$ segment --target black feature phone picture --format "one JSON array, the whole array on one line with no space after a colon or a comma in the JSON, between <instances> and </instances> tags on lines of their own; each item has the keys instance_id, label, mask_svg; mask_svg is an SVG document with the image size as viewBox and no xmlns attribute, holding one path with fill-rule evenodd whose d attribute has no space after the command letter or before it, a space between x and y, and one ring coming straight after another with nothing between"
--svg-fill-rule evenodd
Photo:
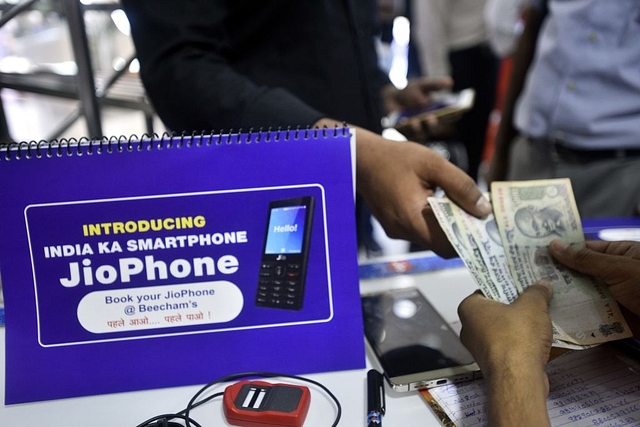
<instances>
[{"instance_id":1,"label":"black feature phone picture","mask_svg":"<svg viewBox=\"0 0 640 427\"><path fill-rule=\"evenodd\" d=\"M302 309L304 293L308 254L314 206L314 197L308 196L283 200L272 201L269 206L258 284L258 289L255 302L257 306L297 310Z\"/></svg>"}]
</instances>

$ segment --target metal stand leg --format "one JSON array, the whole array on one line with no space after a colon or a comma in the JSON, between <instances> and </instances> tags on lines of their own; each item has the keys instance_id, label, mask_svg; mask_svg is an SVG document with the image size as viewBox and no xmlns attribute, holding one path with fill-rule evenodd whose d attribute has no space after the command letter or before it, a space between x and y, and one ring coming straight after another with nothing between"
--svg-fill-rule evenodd
<instances>
[{"instance_id":1,"label":"metal stand leg","mask_svg":"<svg viewBox=\"0 0 640 427\"><path fill-rule=\"evenodd\" d=\"M99 138L103 136L101 125L100 112L98 100L96 94L95 82L91 63L87 37L82 7L78 0L62 0L67 17L74 54L78 69L77 75L79 95L82 111L86 121L90 137L94 137Z\"/></svg>"},{"instance_id":2,"label":"metal stand leg","mask_svg":"<svg viewBox=\"0 0 640 427\"><path fill-rule=\"evenodd\" d=\"M12 140L8 126L8 125L4 111L3 100L0 98L0 143L12 142Z\"/></svg>"}]
</instances>

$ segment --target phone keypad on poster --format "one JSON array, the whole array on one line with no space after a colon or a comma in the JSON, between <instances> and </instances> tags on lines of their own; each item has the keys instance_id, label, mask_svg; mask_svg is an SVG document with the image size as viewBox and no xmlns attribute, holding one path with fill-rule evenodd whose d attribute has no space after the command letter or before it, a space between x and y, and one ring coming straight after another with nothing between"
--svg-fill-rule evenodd
<instances>
[{"instance_id":1,"label":"phone keypad on poster","mask_svg":"<svg viewBox=\"0 0 640 427\"><path fill-rule=\"evenodd\" d=\"M269 307L291 309L300 309L302 305L302 295L303 287L301 271L302 267L299 263L281 262L263 262L261 265L257 296L256 297L256 305L264 307Z\"/></svg>"}]
</instances>

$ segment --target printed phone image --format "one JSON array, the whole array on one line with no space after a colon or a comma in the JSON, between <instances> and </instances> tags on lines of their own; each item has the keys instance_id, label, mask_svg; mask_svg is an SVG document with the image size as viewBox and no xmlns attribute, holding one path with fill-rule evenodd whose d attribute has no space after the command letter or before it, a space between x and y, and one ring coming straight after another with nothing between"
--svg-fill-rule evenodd
<instances>
[{"instance_id":1,"label":"printed phone image","mask_svg":"<svg viewBox=\"0 0 640 427\"><path fill-rule=\"evenodd\" d=\"M310 196L273 201L269 205L258 283L258 289L255 302L257 306L297 310L302 308L303 302L308 255L311 233L314 205L314 198Z\"/></svg>"}]
</instances>

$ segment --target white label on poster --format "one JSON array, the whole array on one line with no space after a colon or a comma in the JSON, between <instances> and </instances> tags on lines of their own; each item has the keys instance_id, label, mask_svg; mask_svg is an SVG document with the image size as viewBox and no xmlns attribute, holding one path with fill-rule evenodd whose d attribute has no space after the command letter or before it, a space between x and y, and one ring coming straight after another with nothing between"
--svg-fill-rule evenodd
<instances>
[{"instance_id":1,"label":"white label on poster","mask_svg":"<svg viewBox=\"0 0 640 427\"><path fill-rule=\"evenodd\" d=\"M169 328L205 324L229 322L239 315L245 303L241 290L234 284L227 281L209 281L211 282L98 291L92 292L83 297L79 304L77 313L79 322L88 331L95 333L105 333L162 328Z\"/></svg>"}]
</instances>

